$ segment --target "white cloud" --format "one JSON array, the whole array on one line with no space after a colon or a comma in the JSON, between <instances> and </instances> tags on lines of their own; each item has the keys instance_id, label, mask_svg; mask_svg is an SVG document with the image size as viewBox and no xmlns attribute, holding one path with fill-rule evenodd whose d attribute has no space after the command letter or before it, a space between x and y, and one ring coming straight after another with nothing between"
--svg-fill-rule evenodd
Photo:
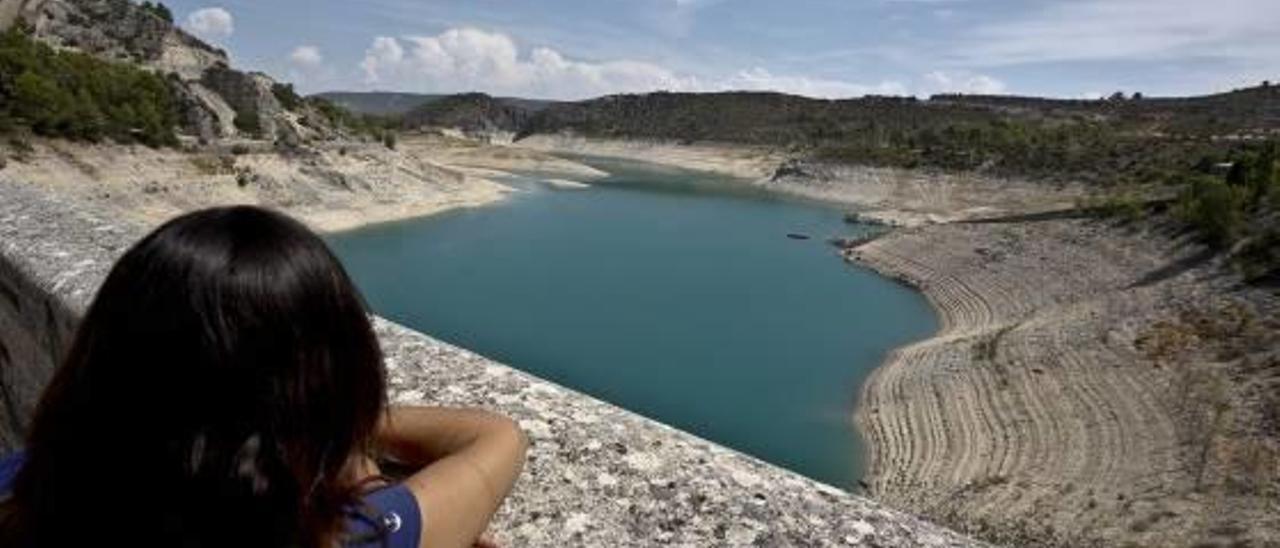
<instances>
[{"instance_id":1,"label":"white cloud","mask_svg":"<svg viewBox=\"0 0 1280 548\"><path fill-rule=\"evenodd\" d=\"M551 48L538 47L523 53L512 38L505 34L470 28L457 28L432 36L397 38L381 36L374 39L361 64L367 86L447 93L479 90L493 94L562 99L577 99L617 93L645 92L659 90L678 91L768 90L819 97L850 97L868 94L907 94L906 87L894 82L866 85L844 81L775 74L761 67L740 71L725 77L704 77L682 74L657 64L633 60L588 61L572 59Z\"/></svg>"},{"instance_id":2,"label":"white cloud","mask_svg":"<svg viewBox=\"0 0 1280 548\"><path fill-rule=\"evenodd\" d=\"M360 66L364 70L366 83L374 84L390 78L395 78L394 72L402 72L407 69L401 66L404 59L404 50L395 38L384 36L380 36L375 38L371 46L366 51L365 57Z\"/></svg>"},{"instance_id":3,"label":"white cloud","mask_svg":"<svg viewBox=\"0 0 1280 548\"><path fill-rule=\"evenodd\" d=\"M575 98L622 92L643 91L658 89L688 89L693 82L655 64L636 61L585 62L569 59L551 48L536 48L523 56L514 41L506 35L469 28L450 29L436 36L403 38L377 37L368 49L362 64L367 84L443 92L482 90L492 93L555 98Z\"/></svg>"},{"instance_id":4,"label":"white cloud","mask_svg":"<svg viewBox=\"0 0 1280 548\"><path fill-rule=\"evenodd\" d=\"M193 34L204 39L217 42L230 37L234 32L234 19L230 12L220 7L209 7L200 9L188 15L185 21L184 27Z\"/></svg>"},{"instance_id":5,"label":"white cloud","mask_svg":"<svg viewBox=\"0 0 1280 548\"><path fill-rule=\"evenodd\" d=\"M933 71L924 75L925 89L921 90L923 96L938 93L954 93L992 95L1005 93L1007 89L1005 83L990 76L962 71L949 72L945 71Z\"/></svg>"},{"instance_id":6,"label":"white cloud","mask_svg":"<svg viewBox=\"0 0 1280 548\"><path fill-rule=\"evenodd\" d=\"M905 95L909 93L906 87L898 82L886 81L873 85L867 85L838 80L812 78L801 76L777 75L763 68L757 68L741 71L716 85L719 90L741 90L774 91L820 98L844 98L868 95Z\"/></svg>"},{"instance_id":7,"label":"white cloud","mask_svg":"<svg viewBox=\"0 0 1280 548\"><path fill-rule=\"evenodd\" d=\"M958 52L962 61L977 66L989 66L1080 61L1156 61L1195 58L1216 58L1250 62L1265 62L1280 54L1280 3L1273 0L1234 0L1228 3L1197 0L1080 0L1050 4L1026 16L977 28Z\"/></svg>"},{"instance_id":8,"label":"white cloud","mask_svg":"<svg viewBox=\"0 0 1280 548\"><path fill-rule=\"evenodd\" d=\"M318 47L309 45L302 45L294 49L289 56L290 61L299 66L306 68L313 68L318 67L323 64L324 58Z\"/></svg>"}]
</instances>

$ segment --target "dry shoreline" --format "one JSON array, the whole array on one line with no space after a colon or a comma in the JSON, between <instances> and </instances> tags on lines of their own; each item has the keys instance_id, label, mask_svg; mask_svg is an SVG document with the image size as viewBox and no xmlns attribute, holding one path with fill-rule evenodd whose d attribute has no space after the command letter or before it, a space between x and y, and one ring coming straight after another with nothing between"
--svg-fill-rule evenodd
<instances>
[{"instance_id":1,"label":"dry shoreline","mask_svg":"<svg viewBox=\"0 0 1280 548\"><path fill-rule=\"evenodd\" d=\"M788 162L788 154L773 149L727 144L684 144L656 141L589 139L567 135L538 135L513 143L514 149L553 153L563 153L622 158L730 176L767 191L813 200L857 210L868 220L895 226L912 226L1008 214L1058 210L1071 207L1084 193L1082 189L1071 185L1046 185L1042 183L961 174L933 173L915 170L798 163Z\"/></svg>"},{"instance_id":2,"label":"dry shoreline","mask_svg":"<svg viewBox=\"0 0 1280 548\"><path fill-rule=\"evenodd\" d=\"M1251 361L1273 359L1276 345L1275 295L1241 286L1212 261L1202 262L1198 247L1148 230L1135 231L1096 220L1065 219L1036 222L938 225L900 231L848 251L848 257L920 288L940 312L944 328L936 337L897 350L864 386L857 421L873 447L869 489L876 498L993 540L1016 543L1179 545L1238 542L1275 543L1280 526L1272 511L1278 451L1274 439L1258 438L1256 428L1269 402L1253 399L1253 387L1237 381Z\"/></svg>"},{"instance_id":3,"label":"dry shoreline","mask_svg":"<svg viewBox=\"0 0 1280 548\"><path fill-rule=\"evenodd\" d=\"M569 182L588 182L607 174L584 165L547 154L442 137L423 136L403 139L395 151L374 143L328 143L296 151L281 151L264 143L253 142L185 150L33 139L22 151L0 144L0 181L30 186L57 196L72 198L146 226L154 226L185 211L218 205L253 204L276 208L295 216L320 232L333 232L438 213L446 210L492 204L516 191L499 181L513 172L541 172L569 187Z\"/></svg>"}]
</instances>

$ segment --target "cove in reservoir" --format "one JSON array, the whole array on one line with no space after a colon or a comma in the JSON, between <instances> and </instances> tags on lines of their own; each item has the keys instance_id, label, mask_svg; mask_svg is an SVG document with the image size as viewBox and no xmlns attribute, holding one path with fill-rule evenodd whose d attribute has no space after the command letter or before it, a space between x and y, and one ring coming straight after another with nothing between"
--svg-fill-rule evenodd
<instances>
[{"instance_id":1,"label":"cove in reservoir","mask_svg":"<svg viewBox=\"0 0 1280 548\"><path fill-rule=\"evenodd\" d=\"M626 161L582 159L612 175L585 189L566 190L524 176L509 182L522 191L496 205L369 227L331 236L329 240L378 314L464 348L825 482L851 490L863 472L864 449L851 419L862 383L893 348L930 336L937 328L936 317L923 296L868 270L845 264L826 240L867 230L844 222L841 210L771 196L719 176Z\"/></svg>"}]
</instances>

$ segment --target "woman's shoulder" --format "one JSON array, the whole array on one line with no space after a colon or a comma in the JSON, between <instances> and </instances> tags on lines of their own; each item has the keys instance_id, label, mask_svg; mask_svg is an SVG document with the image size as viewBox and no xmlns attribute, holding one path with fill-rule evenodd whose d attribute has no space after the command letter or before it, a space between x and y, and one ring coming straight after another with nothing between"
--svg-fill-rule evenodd
<instances>
[{"instance_id":1,"label":"woman's shoulder","mask_svg":"<svg viewBox=\"0 0 1280 548\"><path fill-rule=\"evenodd\" d=\"M347 531L353 541L347 543L345 548L357 548L377 546L386 546L390 548L417 548L420 542L423 523L417 499L404 484L395 484L371 492L362 499L363 504L347 522ZM387 541L384 545L382 534L385 530Z\"/></svg>"},{"instance_id":2,"label":"woman's shoulder","mask_svg":"<svg viewBox=\"0 0 1280 548\"><path fill-rule=\"evenodd\" d=\"M374 491L363 497L361 507L354 510L346 525L350 538L356 539L347 543L345 548L383 547L392 548L417 548L421 542L422 518L416 498L404 484L395 484ZM25 461L25 454L22 450L0 456L0 500L11 493L13 484Z\"/></svg>"},{"instance_id":3,"label":"woman's shoulder","mask_svg":"<svg viewBox=\"0 0 1280 548\"><path fill-rule=\"evenodd\" d=\"M21 451L16 451L0 457L0 495L6 495L12 490L13 484L25 460L25 453Z\"/></svg>"}]
</instances>

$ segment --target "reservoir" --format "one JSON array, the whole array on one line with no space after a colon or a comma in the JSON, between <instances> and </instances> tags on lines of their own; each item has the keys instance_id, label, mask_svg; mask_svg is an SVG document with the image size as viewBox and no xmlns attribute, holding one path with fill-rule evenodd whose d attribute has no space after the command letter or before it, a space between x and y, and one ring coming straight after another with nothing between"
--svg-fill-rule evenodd
<instances>
[{"instance_id":1,"label":"reservoir","mask_svg":"<svg viewBox=\"0 0 1280 548\"><path fill-rule=\"evenodd\" d=\"M501 203L335 234L328 238L377 314L509 365L838 487L853 489L863 472L864 449L851 419L862 383L893 348L930 336L937 328L937 318L922 295L865 269L843 263L828 238L857 235L871 228L846 224L839 209L767 195L737 180L641 163L593 158L583 161L612 174L584 189L564 189L529 175L507 181L520 190Z\"/></svg>"}]
</instances>

